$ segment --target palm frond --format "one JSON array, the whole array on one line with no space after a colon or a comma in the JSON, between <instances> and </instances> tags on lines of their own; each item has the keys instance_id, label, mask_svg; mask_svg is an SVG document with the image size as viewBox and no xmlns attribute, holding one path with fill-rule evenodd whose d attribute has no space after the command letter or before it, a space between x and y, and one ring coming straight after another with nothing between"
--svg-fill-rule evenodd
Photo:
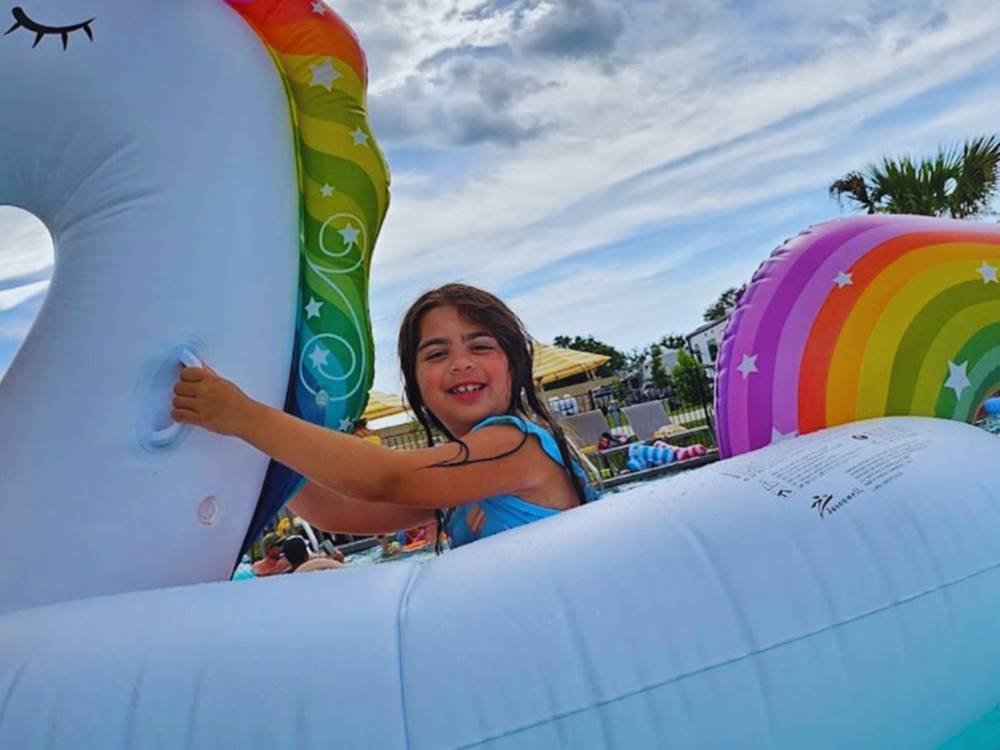
<instances>
[{"instance_id":1,"label":"palm frond","mask_svg":"<svg viewBox=\"0 0 1000 750\"><path fill-rule=\"evenodd\" d=\"M964 143L955 176L956 184L950 200L950 214L958 219L978 215L988 212L997 192L1000 163L1000 140L995 135L978 137Z\"/></svg>"},{"instance_id":2,"label":"palm frond","mask_svg":"<svg viewBox=\"0 0 1000 750\"><path fill-rule=\"evenodd\" d=\"M867 213L871 214L875 213L875 206L870 196L864 174L854 171L835 181L828 188L829 195L834 198L843 206L845 200L855 204L859 207L865 209Z\"/></svg>"},{"instance_id":3,"label":"palm frond","mask_svg":"<svg viewBox=\"0 0 1000 750\"><path fill-rule=\"evenodd\" d=\"M880 162L867 165L862 171L852 171L829 186L829 194L843 205L845 201L869 213L899 213L966 218L988 213L997 194L1000 177L1000 137L994 135L979 137L948 148L940 148L933 157L916 160L911 156L883 157Z\"/></svg>"}]
</instances>

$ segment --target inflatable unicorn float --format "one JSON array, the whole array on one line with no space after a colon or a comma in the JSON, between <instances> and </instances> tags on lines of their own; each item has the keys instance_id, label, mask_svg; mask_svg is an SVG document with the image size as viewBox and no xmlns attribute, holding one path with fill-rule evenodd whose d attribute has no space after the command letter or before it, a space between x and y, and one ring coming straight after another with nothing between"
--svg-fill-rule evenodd
<instances>
[{"instance_id":1,"label":"inflatable unicorn float","mask_svg":"<svg viewBox=\"0 0 1000 750\"><path fill-rule=\"evenodd\" d=\"M1000 232L995 227L909 217L862 217L824 224L782 246L758 272L731 319L721 351L716 389L719 440L726 461L630 490L433 559L241 583L226 581L242 548L297 486L298 478L237 442L182 428L169 421L170 388L182 363L208 362L258 398L334 429L347 429L364 407L373 365L366 293L371 252L388 204L388 173L365 116L365 57L347 26L320 0L21 0L0 3L1 203L23 206L45 221L57 245L54 279L38 319L0 387L0 519L0 748L320 748L888 748L960 747L1000 699L1000 489L995 480L997 438L966 424L1000 385Z\"/></svg>"},{"instance_id":2,"label":"inflatable unicorn float","mask_svg":"<svg viewBox=\"0 0 1000 750\"><path fill-rule=\"evenodd\" d=\"M295 483L287 472L240 446L213 446L169 421L170 389L183 362L207 361L240 379L261 398L336 429L347 429L363 409L372 378L372 344L367 312L367 276L371 249L386 209L388 173L364 115L366 72L361 47L323 4L233 3L246 19L222 2L132 3L98 1L1 8L12 22L0 48L5 113L0 133L6 148L0 202L18 204L40 217L54 236L57 260L49 297L0 390L0 422L16 426L0 456L6 515L21 533L11 540L11 559L35 571L31 587L9 565L0 569L0 611L72 597L216 579L230 572L239 544L259 531L262 520L246 518L259 504L263 517L276 511Z\"/></svg>"}]
</instances>

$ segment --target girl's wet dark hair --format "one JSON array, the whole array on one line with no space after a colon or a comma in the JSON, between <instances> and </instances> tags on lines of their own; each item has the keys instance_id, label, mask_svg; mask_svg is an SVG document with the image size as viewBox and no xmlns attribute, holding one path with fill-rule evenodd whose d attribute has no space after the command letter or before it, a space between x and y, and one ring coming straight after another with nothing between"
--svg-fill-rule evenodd
<instances>
[{"instance_id":1,"label":"girl's wet dark hair","mask_svg":"<svg viewBox=\"0 0 1000 750\"><path fill-rule=\"evenodd\" d=\"M433 433L435 429L460 446L460 455L454 460L445 462L440 466L455 466L469 463L468 446L452 433L426 406L416 378L417 352L419 345L423 317L434 308L452 305L469 321L482 326L495 338L508 359L511 378L511 391L505 413L521 417L539 423L549 430L555 439L566 471L581 505L587 502L586 489L578 474L571 469L574 462L592 473L592 467L569 442L561 426L540 396L533 378L533 348L532 341L522 322L503 301L488 292L465 284L451 283L424 293L411 305L401 324L398 345L406 398L425 432L428 448L434 445ZM448 521L444 511L436 511L438 530L436 551L440 552L440 532ZM526 432L519 444L512 452L476 461L496 460L520 449L527 440Z\"/></svg>"}]
</instances>

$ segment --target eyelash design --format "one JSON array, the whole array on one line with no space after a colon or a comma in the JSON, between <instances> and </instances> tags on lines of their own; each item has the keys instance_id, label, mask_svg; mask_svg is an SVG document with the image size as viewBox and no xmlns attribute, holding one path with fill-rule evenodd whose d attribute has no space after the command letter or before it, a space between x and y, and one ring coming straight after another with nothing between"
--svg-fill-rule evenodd
<instances>
[{"instance_id":1,"label":"eyelash design","mask_svg":"<svg viewBox=\"0 0 1000 750\"><path fill-rule=\"evenodd\" d=\"M3 34L8 35L19 28L23 28L36 34L36 38L32 48L36 48L43 38L48 35L58 35L62 37L63 50L67 50L69 34L77 31L83 30L91 41L93 41L93 35L90 25L96 18L92 18L84 22L68 26L58 27L47 26L39 23L30 18L22 8L18 6L11 10L16 23Z\"/></svg>"}]
</instances>

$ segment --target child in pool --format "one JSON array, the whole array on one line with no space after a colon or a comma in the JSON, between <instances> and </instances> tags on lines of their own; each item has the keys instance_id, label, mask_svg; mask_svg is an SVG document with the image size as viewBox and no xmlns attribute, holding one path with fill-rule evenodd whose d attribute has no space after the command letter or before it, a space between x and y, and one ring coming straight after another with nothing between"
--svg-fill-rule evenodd
<instances>
[{"instance_id":1,"label":"child in pool","mask_svg":"<svg viewBox=\"0 0 1000 750\"><path fill-rule=\"evenodd\" d=\"M173 419L240 438L309 479L288 505L296 514L324 530L353 534L383 534L436 521L447 532L453 547L575 507L595 497L592 469L571 445L535 389L532 377L532 345L522 323L501 300L482 290L460 284L450 284L423 294L406 313L400 330L398 351L408 400L427 435L427 449L395 451L322 428L252 400L231 383L207 368L185 368L174 390ZM446 435L450 442L433 447L432 427Z\"/></svg>"}]
</instances>

